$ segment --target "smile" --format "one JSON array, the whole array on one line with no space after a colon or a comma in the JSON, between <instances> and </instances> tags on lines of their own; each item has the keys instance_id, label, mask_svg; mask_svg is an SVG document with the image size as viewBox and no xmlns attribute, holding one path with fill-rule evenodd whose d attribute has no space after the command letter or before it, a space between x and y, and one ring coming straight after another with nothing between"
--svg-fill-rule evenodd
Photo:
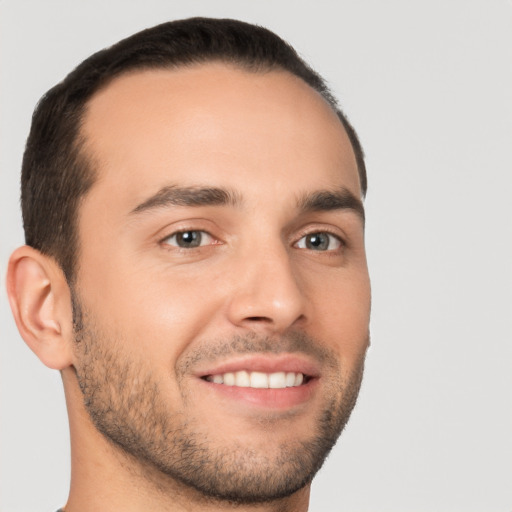
<instances>
[{"instance_id":1,"label":"smile","mask_svg":"<svg viewBox=\"0 0 512 512\"><path fill-rule=\"evenodd\" d=\"M321 378L320 365L312 358L305 355L285 353L277 354L245 354L220 361L208 366L197 367L195 375L203 390L200 394L204 393L208 400L216 400L220 397L222 404L228 403L241 405L243 411L245 407L286 411L296 407L302 406L313 399L318 389ZM238 413L239 409L230 409L230 413L234 411Z\"/></svg>"},{"instance_id":2,"label":"smile","mask_svg":"<svg viewBox=\"0 0 512 512\"><path fill-rule=\"evenodd\" d=\"M220 374L208 375L203 378L209 382L229 386L263 389L279 389L296 387L300 386L308 381L308 377L302 373L298 372L281 372L267 373L255 371L248 371L242 370L234 372L228 372Z\"/></svg>"}]
</instances>

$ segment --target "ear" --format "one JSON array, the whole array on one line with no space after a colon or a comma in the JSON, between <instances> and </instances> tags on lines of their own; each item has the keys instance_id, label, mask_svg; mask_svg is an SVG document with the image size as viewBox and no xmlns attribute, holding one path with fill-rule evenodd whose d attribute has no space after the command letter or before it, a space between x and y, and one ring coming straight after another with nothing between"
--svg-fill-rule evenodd
<instances>
[{"instance_id":1,"label":"ear","mask_svg":"<svg viewBox=\"0 0 512 512\"><path fill-rule=\"evenodd\" d=\"M11 307L19 332L29 347L47 367L61 370L71 365L73 356L72 344L73 340L71 294L63 272L53 259L28 246L23 246L14 251L9 261L7 276L7 291Z\"/></svg>"}]
</instances>

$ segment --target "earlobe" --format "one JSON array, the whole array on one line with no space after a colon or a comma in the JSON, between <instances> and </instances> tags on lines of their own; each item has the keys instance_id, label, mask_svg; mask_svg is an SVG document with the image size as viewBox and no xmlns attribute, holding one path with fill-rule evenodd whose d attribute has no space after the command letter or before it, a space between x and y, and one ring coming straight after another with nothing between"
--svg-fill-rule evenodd
<instances>
[{"instance_id":1,"label":"earlobe","mask_svg":"<svg viewBox=\"0 0 512 512\"><path fill-rule=\"evenodd\" d=\"M31 247L24 246L17 249L10 257L7 275L7 291L11 307L19 332L27 344L45 365L51 368L60 370L72 364L72 318L69 289L62 271L54 261Z\"/></svg>"}]
</instances>

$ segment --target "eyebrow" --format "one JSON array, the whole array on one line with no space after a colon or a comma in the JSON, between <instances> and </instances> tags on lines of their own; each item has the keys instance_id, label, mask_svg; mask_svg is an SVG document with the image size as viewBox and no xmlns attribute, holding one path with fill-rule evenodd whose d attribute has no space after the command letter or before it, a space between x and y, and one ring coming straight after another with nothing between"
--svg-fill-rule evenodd
<instances>
[{"instance_id":1,"label":"eyebrow","mask_svg":"<svg viewBox=\"0 0 512 512\"><path fill-rule=\"evenodd\" d=\"M163 187L132 210L129 214L137 214L148 211L173 206L199 207L204 206L230 206L237 207L243 202L240 195L234 191L225 188L193 186L189 187L181 187L173 185ZM352 210L359 216L364 224L365 216L364 207L362 201L346 188L342 187L335 190L322 190L306 193L299 197L297 204L302 213L339 210Z\"/></svg>"},{"instance_id":2,"label":"eyebrow","mask_svg":"<svg viewBox=\"0 0 512 512\"><path fill-rule=\"evenodd\" d=\"M351 210L357 214L364 223L365 221L365 212L363 202L346 188L342 187L336 190L323 190L305 194L299 198L298 205L303 212L314 212L340 210Z\"/></svg>"},{"instance_id":3,"label":"eyebrow","mask_svg":"<svg viewBox=\"0 0 512 512\"><path fill-rule=\"evenodd\" d=\"M171 206L188 206L192 207L209 206L238 206L241 202L239 196L234 192L227 189L214 187L180 187L171 185L163 187L156 193L134 208L130 213L135 214L155 209Z\"/></svg>"}]
</instances>

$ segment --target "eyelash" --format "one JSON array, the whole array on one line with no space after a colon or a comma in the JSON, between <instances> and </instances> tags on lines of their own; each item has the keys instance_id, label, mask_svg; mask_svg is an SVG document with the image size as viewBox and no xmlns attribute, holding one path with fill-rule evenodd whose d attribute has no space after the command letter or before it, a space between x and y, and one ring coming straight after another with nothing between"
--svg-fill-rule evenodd
<instances>
[{"instance_id":1,"label":"eyelash","mask_svg":"<svg viewBox=\"0 0 512 512\"><path fill-rule=\"evenodd\" d=\"M164 238L160 242L161 244L171 246L180 249L184 250L197 249L210 245L219 245L223 242L219 242L215 237L205 230L197 229L184 229L172 233ZM170 244L168 241L173 238L176 238L187 233L200 233L199 243L201 244L202 239L205 235L214 241L214 243L209 243L204 245L199 245L191 247L182 247L176 244Z\"/></svg>"},{"instance_id":2,"label":"eyelash","mask_svg":"<svg viewBox=\"0 0 512 512\"><path fill-rule=\"evenodd\" d=\"M170 246L180 250L190 251L192 249L198 249L212 245L221 245L222 243L207 231L199 229L183 229L172 233L161 240L159 244ZM314 252L322 252L331 254L343 248L346 244L344 240L339 235L328 230L324 229L325 230L312 231L302 234L300 238L293 245L293 247L310 250ZM306 238L314 235L326 235L329 237L328 244L330 245L333 239L336 240L339 245L333 249L317 250L307 247L302 247L298 245L303 239L305 244L307 244ZM169 243L170 239L176 238L187 233L199 233L200 235L198 245L194 246L186 247L181 246L176 243ZM202 244L204 235L214 241L212 243Z\"/></svg>"},{"instance_id":3,"label":"eyelash","mask_svg":"<svg viewBox=\"0 0 512 512\"><path fill-rule=\"evenodd\" d=\"M323 252L331 254L341 249L346 245L344 240L336 233L323 229L325 230L312 231L305 233L301 236L297 242L295 242L294 246L298 246L299 242L303 240L307 245L306 238L315 235L327 235L329 238L329 245L333 239L339 244L338 247L331 249L327 249L323 251L315 251L313 249L309 249L315 252ZM308 247L298 247L302 249L308 249Z\"/></svg>"}]
</instances>

